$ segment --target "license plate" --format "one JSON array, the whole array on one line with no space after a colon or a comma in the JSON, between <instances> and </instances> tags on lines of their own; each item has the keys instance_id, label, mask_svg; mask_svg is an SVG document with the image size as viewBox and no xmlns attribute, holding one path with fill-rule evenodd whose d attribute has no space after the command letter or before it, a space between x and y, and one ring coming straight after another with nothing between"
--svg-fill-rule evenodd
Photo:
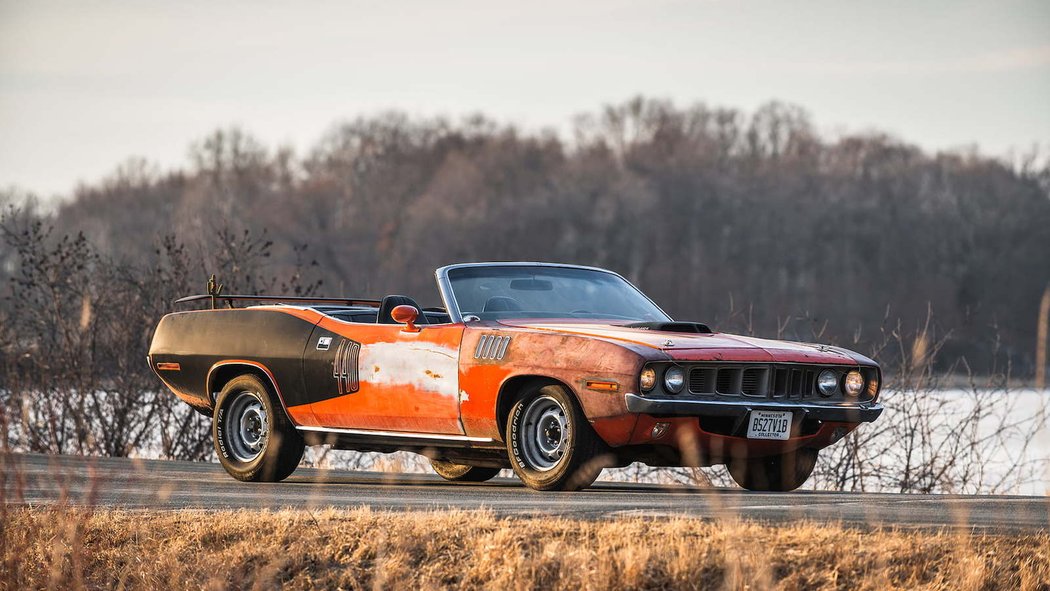
<instances>
[{"instance_id":1,"label":"license plate","mask_svg":"<svg viewBox=\"0 0 1050 591\"><path fill-rule=\"evenodd\" d=\"M789 439L791 431L792 411L769 411L755 410L750 413L747 435L748 439L762 439L785 440Z\"/></svg>"}]
</instances>

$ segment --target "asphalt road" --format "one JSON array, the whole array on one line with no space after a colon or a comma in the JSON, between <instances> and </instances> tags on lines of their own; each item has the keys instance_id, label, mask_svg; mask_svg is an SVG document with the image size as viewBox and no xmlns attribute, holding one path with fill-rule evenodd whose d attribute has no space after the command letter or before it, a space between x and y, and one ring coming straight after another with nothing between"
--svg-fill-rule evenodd
<instances>
[{"instance_id":1,"label":"asphalt road","mask_svg":"<svg viewBox=\"0 0 1050 591\"><path fill-rule=\"evenodd\" d=\"M92 458L27 454L10 456L4 464L3 500L9 504L40 505L60 502L128 509L191 509L367 507L383 510L489 509L499 515L550 515L594 519L622 516L685 516L714 519L745 518L777 523L803 520L861 525L968 529L1017 532L1050 530L1050 497L865 494L803 491L792 493L756 493L735 489L717 489L599 482L585 491L574 493L540 493L526 489L515 479L497 479L481 485L450 484L433 475L325 471L301 468L285 482L274 484L246 484L229 477L218 464L109 458Z\"/></svg>"}]
</instances>

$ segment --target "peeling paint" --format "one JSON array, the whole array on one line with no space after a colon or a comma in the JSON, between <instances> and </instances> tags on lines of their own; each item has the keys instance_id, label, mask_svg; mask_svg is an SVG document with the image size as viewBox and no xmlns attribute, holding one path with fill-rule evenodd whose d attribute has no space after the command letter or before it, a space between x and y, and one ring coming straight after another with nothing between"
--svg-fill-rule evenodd
<instances>
[{"instance_id":1,"label":"peeling paint","mask_svg":"<svg viewBox=\"0 0 1050 591\"><path fill-rule=\"evenodd\" d=\"M396 343L377 343L363 346L361 354L361 367L371 367L373 372L361 376L361 381L374 386L401 386L410 385L420 390L431 392L454 398L458 395L458 352L454 349L431 343L419 342L409 347ZM385 369L380 372L380 367Z\"/></svg>"}]
</instances>

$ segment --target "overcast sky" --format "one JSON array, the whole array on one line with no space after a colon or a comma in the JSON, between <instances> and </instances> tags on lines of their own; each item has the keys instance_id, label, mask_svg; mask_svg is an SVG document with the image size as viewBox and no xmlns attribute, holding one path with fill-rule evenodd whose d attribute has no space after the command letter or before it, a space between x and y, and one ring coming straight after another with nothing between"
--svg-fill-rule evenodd
<instances>
[{"instance_id":1,"label":"overcast sky","mask_svg":"<svg viewBox=\"0 0 1050 591\"><path fill-rule=\"evenodd\" d=\"M68 194L78 181L97 181L130 156L143 156L167 169L185 164L188 144L218 127L237 123L270 145L310 146L333 122L396 107L416 115L460 115L476 111L530 128L567 128L572 115L640 94L672 99L682 105L697 101L749 110L772 98L797 103L811 112L819 129L829 134L878 129L933 150L972 145L993 156L1050 144L1050 1L736 1L452 2L194 2L0 0L0 187L15 186L45 195Z\"/></svg>"}]
</instances>

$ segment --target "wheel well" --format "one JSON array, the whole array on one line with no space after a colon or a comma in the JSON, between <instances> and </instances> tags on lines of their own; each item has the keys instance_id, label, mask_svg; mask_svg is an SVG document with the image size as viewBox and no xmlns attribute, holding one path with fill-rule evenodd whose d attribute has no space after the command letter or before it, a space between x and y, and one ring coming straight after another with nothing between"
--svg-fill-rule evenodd
<instances>
[{"instance_id":1,"label":"wheel well","mask_svg":"<svg viewBox=\"0 0 1050 591\"><path fill-rule=\"evenodd\" d=\"M522 375L512 377L503 383L497 396L496 411L496 416L500 437L502 437L505 430L508 416L513 405L519 399L531 388L553 385L561 386L575 398L576 395L572 388L562 381L547 376L531 375Z\"/></svg>"},{"instance_id":2,"label":"wheel well","mask_svg":"<svg viewBox=\"0 0 1050 591\"><path fill-rule=\"evenodd\" d=\"M249 374L254 375L260 379L264 384L268 384L274 389L274 393L277 394L277 388L270 377L265 371L254 365L238 363L228 363L215 368L211 373L209 377L208 390L208 395L212 405L214 407L217 395L228 382L241 375Z\"/></svg>"}]
</instances>

